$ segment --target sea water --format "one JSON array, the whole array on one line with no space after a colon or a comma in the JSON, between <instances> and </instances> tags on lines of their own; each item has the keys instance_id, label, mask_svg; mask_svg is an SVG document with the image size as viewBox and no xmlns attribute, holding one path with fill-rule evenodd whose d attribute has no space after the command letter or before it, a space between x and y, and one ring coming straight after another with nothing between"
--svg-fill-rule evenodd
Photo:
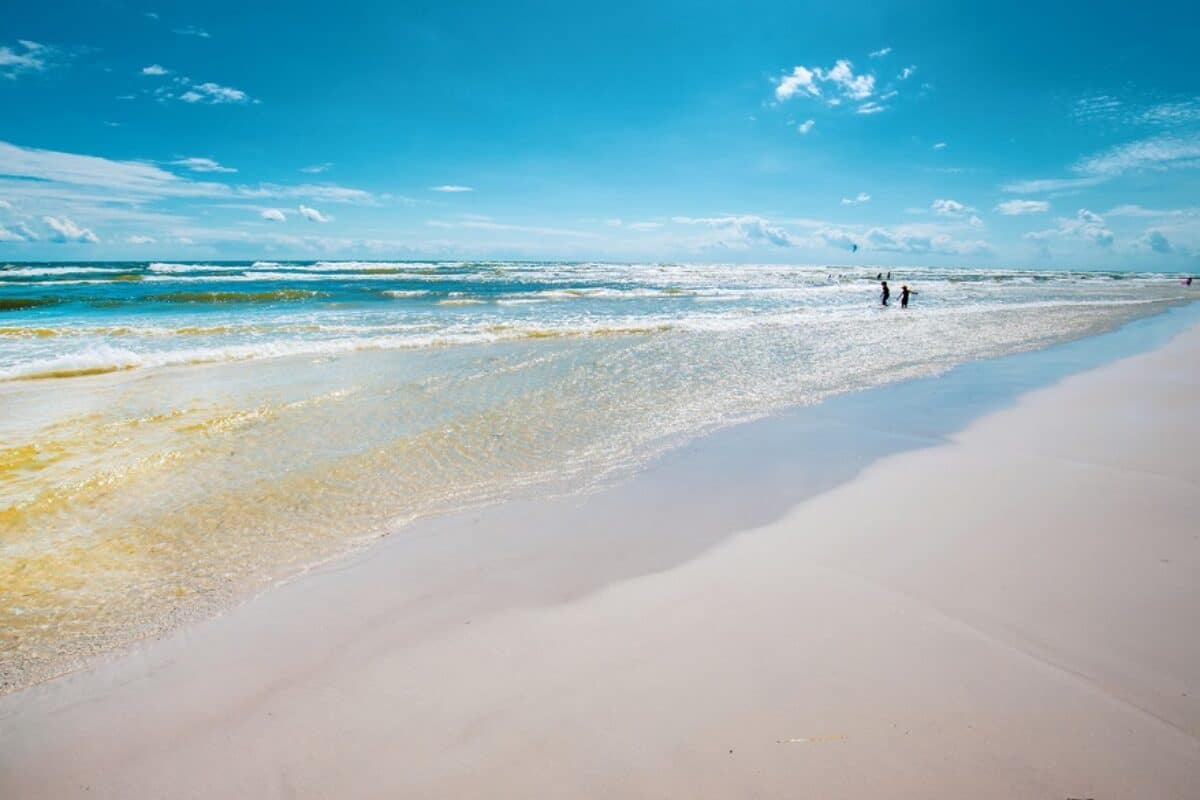
<instances>
[{"instance_id":1,"label":"sea water","mask_svg":"<svg viewBox=\"0 0 1200 800\"><path fill-rule=\"evenodd\" d=\"M1102 332L1192 298L1192 290L1163 274L906 269L894 271L892 307L879 306L877 270L761 265L305 261L287 262L0 264L0 691L51 675L87 656L169 628L427 515L525 493L584 489L700 432L788 407L908 378L935 375L963 362L1037 348ZM908 310L897 307L902 283L917 291Z\"/></svg>"}]
</instances>

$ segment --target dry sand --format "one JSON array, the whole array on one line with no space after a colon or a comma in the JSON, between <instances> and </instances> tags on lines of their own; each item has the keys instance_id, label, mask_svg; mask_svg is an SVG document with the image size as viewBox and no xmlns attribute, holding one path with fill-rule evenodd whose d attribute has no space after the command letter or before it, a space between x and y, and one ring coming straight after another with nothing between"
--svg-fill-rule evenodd
<instances>
[{"instance_id":1,"label":"dry sand","mask_svg":"<svg viewBox=\"0 0 1200 800\"><path fill-rule=\"evenodd\" d=\"M1159 350L1070 378L983 419L941 444L884 458L857 477L782 513L789 471L786 437L768 424L745 434L761 442L761 465L750 482L712 445L699 445L619 488L580 498L508 506L445 520L383 542L371 552L264 594L233 611L75 675L0 699L0 798L363 797L1200 798L1200 335L1194 328ZM764 523L730 537L735 519Z\"/></svg>"}]
</instances>

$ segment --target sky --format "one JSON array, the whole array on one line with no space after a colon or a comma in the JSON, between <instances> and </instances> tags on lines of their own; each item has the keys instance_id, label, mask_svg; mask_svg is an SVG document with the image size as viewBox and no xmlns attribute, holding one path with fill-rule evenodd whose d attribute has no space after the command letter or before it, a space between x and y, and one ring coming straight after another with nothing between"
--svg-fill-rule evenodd
<instances>
[{"instance_id":1,"label":"sky","mask_svg":"<svg viewBox=\"0 0 1200 800\"><path fill-rule=\"evenodd\" d=\"M0 260L411 259L537 259L1084 268L1200 271L1200 64L1195 55L1200 6L1183 2L771 2L507 3L409 2L75 2L8 0L0 20Z\"/></svg>"}]
</instances>

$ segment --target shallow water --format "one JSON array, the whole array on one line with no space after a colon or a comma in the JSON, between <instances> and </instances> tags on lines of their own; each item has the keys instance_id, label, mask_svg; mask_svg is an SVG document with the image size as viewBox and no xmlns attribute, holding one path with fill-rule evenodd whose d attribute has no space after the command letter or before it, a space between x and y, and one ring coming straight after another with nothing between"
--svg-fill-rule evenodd
<instances>
[{"instance_id":1,"label":"shallow water","mask_svg":"<svg viewBox=\"0 0 1200 800\"><path fill-rule=\"evenodd\" d=\"M893 279L919 290L909 310L877 308L874 273L778 266L303 262L289 263L11 265L0 269L0 653L0 690L55 673L83 656L157 632L367 541L415 517L535 490L579 489L703 430L837 394L943 371L957 364L1084 337L1163 310L1193 295L1174 279L1153 274L906 270Z\"/></svg>"}]
</instances>

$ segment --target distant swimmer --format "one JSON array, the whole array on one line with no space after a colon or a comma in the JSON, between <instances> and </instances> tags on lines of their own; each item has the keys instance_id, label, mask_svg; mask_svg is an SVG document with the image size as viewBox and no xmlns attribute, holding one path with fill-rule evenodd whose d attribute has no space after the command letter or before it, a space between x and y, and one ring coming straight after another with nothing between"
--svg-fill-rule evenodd
<instances>
[{"instance_id":1,"label":"distant swimmer","mask_svg":"<svg viewBox=\"0 0 1200 800\"><path fill-rule=\"evenodd\" d=\"M889 270L887 273L887 280L891 280L892 276L891 272Z\"/></svg>"},{"instance_id":2,"label":"distant swimmer","mask_svg":"<svg viewBox=\"0 0 1200 800\"><path fill-rule=\"evenodd\" d=\"M910 295L918 294L918 292L910 290L906 285L902 285L900 298L901 300L901 308L905 310L908 306Z\"/></svg>"},{"instance_id":3,"label":"distant swimmer","mask_svg":"<svg viewBox=\"0 0 1200 800\"><path fill-rule=\"evenodd\" d=\"M881 306L888 306L888 301L890 297L890 292L886 279L881 282Z\"/></svg>"},{"instance_id":4,"label":"distant swimmer","mask_svg":"<svg viewBox=\"0 0 1200 800\"><path fill-rule=\"evenodd\" d=\"M876 279L877 280L882 280L883 278L883 273L881 272L877 274Z\"/></svg>"},{"instance_id":5,"label":"distant swimmer","mask_svg":"<svg viewBox=\"0 0 1200 800\"><path fill-rule=\"evenodd\" d=\"M1192 284L1193 278L1189 275L1184 282L1185 287L1186 286L1191 286Z\"/></svg>"}]
</instances>

